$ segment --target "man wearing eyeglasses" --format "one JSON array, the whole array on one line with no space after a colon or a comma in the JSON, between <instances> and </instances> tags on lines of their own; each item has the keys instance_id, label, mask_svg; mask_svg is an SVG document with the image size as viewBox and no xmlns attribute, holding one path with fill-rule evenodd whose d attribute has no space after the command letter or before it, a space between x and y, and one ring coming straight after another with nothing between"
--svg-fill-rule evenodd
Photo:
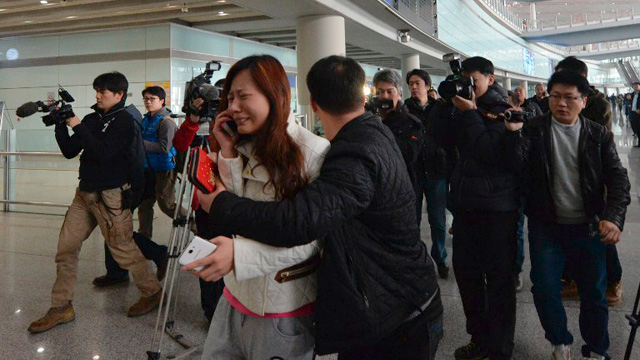
<instances>
[{"instance_id":1,"label":"man wearing eyeglasses","mask_svg":"<svg viewBox=\"0 0 640 360\"><path fill-rule=\"evenodd\" d=\"M553 346L552 360L568 360L572 358L570 348L573 338L567 327L567 319L561 296L562 286L561 280L565 263L578 270L572 273L578 285L581 304L580 319L580 331L585 344L582 348L583 359L609 360L607 353L609 345L606 287L606 260L607 244L615 244L620 240L627 207L630 202L630 186L626 170L622 165L616 151L613 134L602 126L584 117L581 113L587 104L590 87L585 77L573 71L563 71L554 73L548 83L550 114L530 119L526 124L505 122L508 131L505 137L506 161L517 170L523 172L525 194L527 198L525 211L529 220L529 232L532 290L535 305L546 336Z\"/></svg>"},{"instance_id":2,"label":"man wearing eyeglasses","mask_svg":"<svg viewBox=\"0 0 640 360\"><path fill-rule=\"evenodd\" d=\"M153 207L157 199L160 210L173 219L176 205L174 188L176 181L175 163L174 158L177 153L173 145L173 139L177 129L175 121L170 117L171 112L165 105L166 94L163 88L156 86L151 86L142 91L144 105L147 111L142 120L142 133L146 155L146 166L153 171L155 180L155 195L143 200L138 208L139 224L138 232L151 239L153 230L152 224L154 213Z\"/></svg>"}]
</instances>

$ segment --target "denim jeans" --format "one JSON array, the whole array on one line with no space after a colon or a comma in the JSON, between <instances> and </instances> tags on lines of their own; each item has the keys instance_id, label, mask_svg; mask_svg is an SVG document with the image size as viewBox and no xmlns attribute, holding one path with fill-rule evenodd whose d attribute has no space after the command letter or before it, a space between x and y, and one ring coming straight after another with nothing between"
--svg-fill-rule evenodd
<instances>
[{"instance_id":1,"label":"denim jeans","mask_svg":"<svg viewBox=\"0 0 640 360\"><path fill-rule=\"evenodd\" d=\"M539 318L546 333L545 337L554 345L573 343L573 338L567 327L567 319L561 296L562 285L561 279L565 262L569 263L579 291L580 301L580 314L579 321L581 334L586 344L583 348L583 353L590 351L606 356L606 352L609 346L607 300L605 295L606 285L606 268L605 264L606 244L602 243L597 224L591 226L587 224L575 225L565 225L541 223L529 218L529 229L530 255L532 264L531 279L533 284L532 291Z\"/></svg>"},{"instance_id":2,"label":"denim jeans","mask_svg":"<svg viewBox=\"0 0 640 360\"><path fill-rule=\"evenodd\" d=\"M444 265L448 254L446 250L445 244L447 232L446 231L446 208L448 188L446 179L431 179L427 178L419 179L420 193L416 194L417 214L418 225L420 224L422 216L422 200L423 192L426 197L428 220L430 225L432 244L431 251L431 255L436 264L440 265Z\"/></svg>"},{"instance_id":3,"label":"denim jeans","mask_svg":"<svg viewBox=\"0 0 640 360\"><path fill-rule=\"evenodd\" d=\"M524 255L524 224L525 220L524 209L525 204L524 203L524 198L521 199L521 204L519 212L520 216L518 221L516 234L517 242L516 270L516 275L522 272L523 265L525 256Z\"/></svg>"}]
</instances>

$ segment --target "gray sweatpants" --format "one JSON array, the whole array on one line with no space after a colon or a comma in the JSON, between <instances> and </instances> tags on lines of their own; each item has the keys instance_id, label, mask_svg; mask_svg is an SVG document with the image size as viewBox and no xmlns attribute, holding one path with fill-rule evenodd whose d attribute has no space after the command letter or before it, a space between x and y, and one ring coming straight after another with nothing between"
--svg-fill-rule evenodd
<instances>
[{"instance_id":1,"label":"gray sweatpants","mask_svg":"<svg viewBox=\"0 0 640 360\"><path fill-rule=\"evenodd\" d=\"M202 360L268 360L275 357L279 357L288 360L312 360L314 344L313 323L313 316L307 316L291 318L258 318L244 315L232 307L223 296L217 305L203 350Z\"/></svg>"}]
</instances>

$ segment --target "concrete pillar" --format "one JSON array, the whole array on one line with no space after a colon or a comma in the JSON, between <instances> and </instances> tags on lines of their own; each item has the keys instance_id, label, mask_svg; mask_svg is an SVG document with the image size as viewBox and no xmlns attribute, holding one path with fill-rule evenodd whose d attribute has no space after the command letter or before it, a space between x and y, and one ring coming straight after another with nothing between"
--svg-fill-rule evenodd
<instances>
[{"instance_id":1,"label":"concrete pillar","mask_svg":"<svg viewBox=\"0 0 640 360\"><path fill-rule=\"evenodd\" d=\"M298 101L300 105L300 114L306 114L308 118L308 127L311 128L315 125L315 118L312 110L310 106L310 95L306 85L306 77L310 69L318 60L331 55L335 55L346 56L345 27L345 22L343 17L339 16L306 16L297 19L297 45L296 49L297 57L298 85L297 89L298 95Z\"/></svg>"},{"instance_id":2,"label":"concrete pillar","mask_svg":"<svg viewBox=\"0 0 640 360\"><path fill-rule=\"evenodd\" d=\"M512 85L511 78L505 77L504 80L504 88L507 90L512 90Z\"/></svg>"},{"instance_id":3,"label":"concrete pillar","mask_svg":"<svg viewBox=\"0 0 640 360\"><path fill-rule=\"evenodd\" d=\"M408 72L412 70L420 68L420 61L419 54L403 54L401 60L401 67L403 83L402 84L402 92L402 98L404 99L410 97L410 90L408 84L404 81Z\"/></svg>"},{"instance_id":4,"label":"concrete pillar","mask_svg":"<svg viewBox=\"0 0 640 360\"><path fill-rule=\"evenodd\" d=\"M529 27L532 28L537 28L537 21L536 4L532 2L531 4L530 2L530 18Z\"/></svg>"},{"instance_id":5,"label":"concrete pillar","mask_svg":"<svg viewBox=\"0 0 640 360\"><path fill-rule=\"evenodd\" d=\"M608 88L605 86L603 89L603 91L604 95L608 97L609 96L608 92Z\"/></svg>"},{"instance_id":6,"label":"concrete pillar","mask_svg":"<svg viewBox=\"0 0 640 360\"><path fill-rule=\"evenodd\" d=\"M525 91L525 96L528 96L529 91L528 90L528 81L524 80L521 82L521 86Z\"/></svg>"}]
</instances>

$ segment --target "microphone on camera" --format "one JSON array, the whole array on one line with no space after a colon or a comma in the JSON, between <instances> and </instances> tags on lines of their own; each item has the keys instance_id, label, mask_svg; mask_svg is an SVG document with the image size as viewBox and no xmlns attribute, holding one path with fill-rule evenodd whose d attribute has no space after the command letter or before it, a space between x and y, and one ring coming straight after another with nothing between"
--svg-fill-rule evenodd
<instances>
[{"instance_id":1,"label":"microphone on camera","mask_svg":"<svg viewBox=\"0 0 640 360\"><path fill-rule=\"evenodd\" d=\"M218 100L219 98L219 90L214 86L210 84L204 84L200 86L200 92L201 96L204 100L209 101Z\"/></svg>"},{"instance_id":2,"label":"microphone on camera","mask_svg":"<svg viewBox=\"0 0 640 360\"><path fill-rule=\"evenodd\" d=\"M27 102L16 109L16 115L21 118L25 118L30 116L38 112L39 108L38 104L34 102Z\"/></svg>"}]
</instances>

